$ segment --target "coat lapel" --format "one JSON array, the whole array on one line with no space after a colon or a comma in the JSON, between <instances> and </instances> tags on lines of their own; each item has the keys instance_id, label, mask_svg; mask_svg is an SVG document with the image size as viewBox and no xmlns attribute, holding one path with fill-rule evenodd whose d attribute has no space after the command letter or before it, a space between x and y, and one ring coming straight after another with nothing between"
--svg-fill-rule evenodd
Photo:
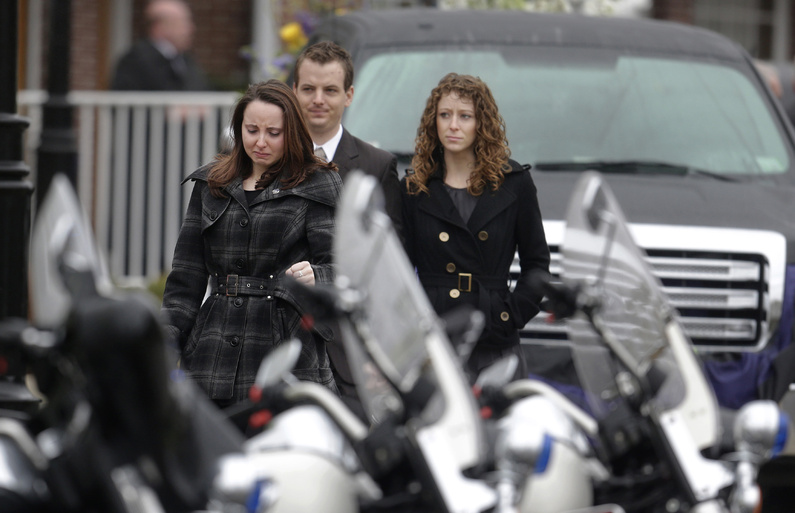
<instances>
[{"instance_id":1,"label":"coat lapel","mask_svg":"<svg viewBox=\"0 0 795 513\"><path fill-rule=\"evenodd\" d=\"M248 211L248 202L243 189L242 184L242 180L240 177L236 177L232 182L225 187L225 191L235 200L242 205L245 210Z\"/></svg>"},{"instance_id":2,"label":"coat lapel","mask_svg":"<svg viewBox=\"0 0 795 513\"><path fill-rule=\"evenodd\" d=\"M422 194L418 202L418 208L428 214L445 222L462 228L468 231L467 227L449 195L444 188L443 181L437 178L433 178L428 182L429 195Z\"/></svg>"},{"instance_id":3,"label":"coat lapel","mask_svg":"<svg viewBox=\"0 0 795 513\"><path fill-rule=\"evenodd\" d=\"M282 196L282 191L280 188L280 180L275 180L264 189L262 191L250 204L246 201L245 194L242 187L238 187L238 191L241 196L243 201L241 202L248 210L248 207L252 207L257 204Z\"/></svg>"},{"instance_id":4,"label":"coat lapel","mask_svg":"<svg viewBox=\"0 0 795 513\"><path fill-rule=\"evenodd\" d=\"M287 196L298 196L313 201L331 206L335 206L342 189L342 182L337 173L318 171L309 179L292 188L286 189L282 189L278 179L273 182L266 188L250 203L250 207L260 203ZM240 187L240 194L243 195L242 187ZM246 205L245 196L243 204Z\"/></svg>"},{"instance_id":5,"label":"coat lapel","mask_svg":"<svg viewBox=\"0 0 795 513\"><path fill-rule=\"evenodd\" d=\"M482 193L468 222L468 226L472 233L476 233L488 224L490 220L500 215L503 211L511 206L517 200L516 195L505 187L500 187L497 191L487 190Z\"/></svg>"},{"instance_id":6,"label":"coat lapel","mask_svg":"<svg viewBox=\"0 0 795 513\"><path fill-rule=\"evenodd\" d=\"M354 137L343 128L343 133L332 160L338 167L340 176L344 180L348 172L352 169L356 168L357 159L359 158L359 152Z\"/></svg>"}]
</instances>

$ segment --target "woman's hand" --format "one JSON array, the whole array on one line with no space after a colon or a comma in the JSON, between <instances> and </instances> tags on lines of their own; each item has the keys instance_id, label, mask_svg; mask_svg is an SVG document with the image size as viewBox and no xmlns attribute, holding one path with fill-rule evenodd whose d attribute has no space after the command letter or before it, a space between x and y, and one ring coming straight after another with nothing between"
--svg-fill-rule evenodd
<instances>
[{"instance_id":1,"label":"woman's hand","mask_svg":"<svg viewBox=\"0 0 795 513\"><path fill-rule=\"evenodd\" d=\"M285 272L286 276L291 276L304 285L315 285L315 278L313 269L308 261L302 261L292 265Z\"/></svg>"}]
</instances>

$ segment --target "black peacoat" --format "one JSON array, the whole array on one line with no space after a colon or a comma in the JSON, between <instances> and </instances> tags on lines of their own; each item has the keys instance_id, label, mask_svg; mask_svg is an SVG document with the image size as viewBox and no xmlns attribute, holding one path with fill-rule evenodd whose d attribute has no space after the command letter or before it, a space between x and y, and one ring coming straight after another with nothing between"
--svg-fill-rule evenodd
<instances>
[{"instance_id":1,"label":"black peacoat","mask_svg":"<svg viewBox=\"0 0 795 513\"><path fill-rule=\"evenodd\" d=\"M532 290L529 279L533 273L548 273L550 257L537 198L537 191L529 171L511 160L512 171L505 174L505 180L497 191L488 189L482 193L468 222L464 222L444 186L442 172L435 173L428 182L429 193L407 194L404 178L401 187L406 251L417 272L424 289L437 314L442 315L464 304L468 304L482 310L486 317L486 326L468 363L470 373L475 374L508 351L520 355L518 330L539 312L540 295ZM512 291L509 287L509 271L517 250L520 258L521 275Z\"/></svg>"},{"instance_id":2,"label":"black peacoat","mask_svg":"<svg viewBox=\"0 0 795 513\"><path fill-rule=\"evenodd\" d=\"M265 189L249 204L239 178L224 188L224 198L213 197L206 181L209 168L203 167L186 178L195 184L175 249L172 269L167 280L162 307L168 338L180 353L182 367L217 402L238 402L246 397L262 360L272 348L293 337L299 338L303 345L299 361L293 373L300 379L321 383L336 391L324 344L330 333L309 332L301 328L301 305L283 284L284 272L294 263L305 260L311 263L317 283L331 283L333 279L332 253L335 209L342 185L337 172L318 171L302 184L290 189L281 189L278 180ZM204 302L209 280L211 292Z\"/></svg>"}]
</instances>

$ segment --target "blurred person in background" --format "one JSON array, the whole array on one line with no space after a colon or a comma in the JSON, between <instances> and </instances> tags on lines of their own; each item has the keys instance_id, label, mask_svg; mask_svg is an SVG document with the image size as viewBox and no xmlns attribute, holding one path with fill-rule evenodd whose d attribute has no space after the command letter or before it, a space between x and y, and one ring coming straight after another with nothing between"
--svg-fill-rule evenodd
<instances>
[{"instance_id":1,"label":"blurred person in background","mask_svg":"<svg viewBox=\"0 0 795 513\"><path fill-rule=\"evenodd\" d=\"M145 15L147 30L147 37L135 43L131 49L118 60L111 82L111 90L138 91L202 91L211 89L206 75L190 53L195 28L188 4L181 0L153 0L146 6Z\"/></svg>"}]
</instances>

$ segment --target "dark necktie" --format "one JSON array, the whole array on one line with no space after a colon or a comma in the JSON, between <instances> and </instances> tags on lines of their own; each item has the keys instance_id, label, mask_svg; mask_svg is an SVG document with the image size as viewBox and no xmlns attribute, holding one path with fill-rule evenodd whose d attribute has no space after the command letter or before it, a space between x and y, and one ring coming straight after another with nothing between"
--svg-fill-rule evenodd
<instances>
[{"instance_id":1,"label":"dark necktie","mask_svg":"<svg viewBox=\"0 0 795 513\"><path fill-rule=\"evenodd\" d=\"M321 146L319 146L314 150L314 154L326 163L328 160L325 152Z\"/></svg>"}]
</instances>

